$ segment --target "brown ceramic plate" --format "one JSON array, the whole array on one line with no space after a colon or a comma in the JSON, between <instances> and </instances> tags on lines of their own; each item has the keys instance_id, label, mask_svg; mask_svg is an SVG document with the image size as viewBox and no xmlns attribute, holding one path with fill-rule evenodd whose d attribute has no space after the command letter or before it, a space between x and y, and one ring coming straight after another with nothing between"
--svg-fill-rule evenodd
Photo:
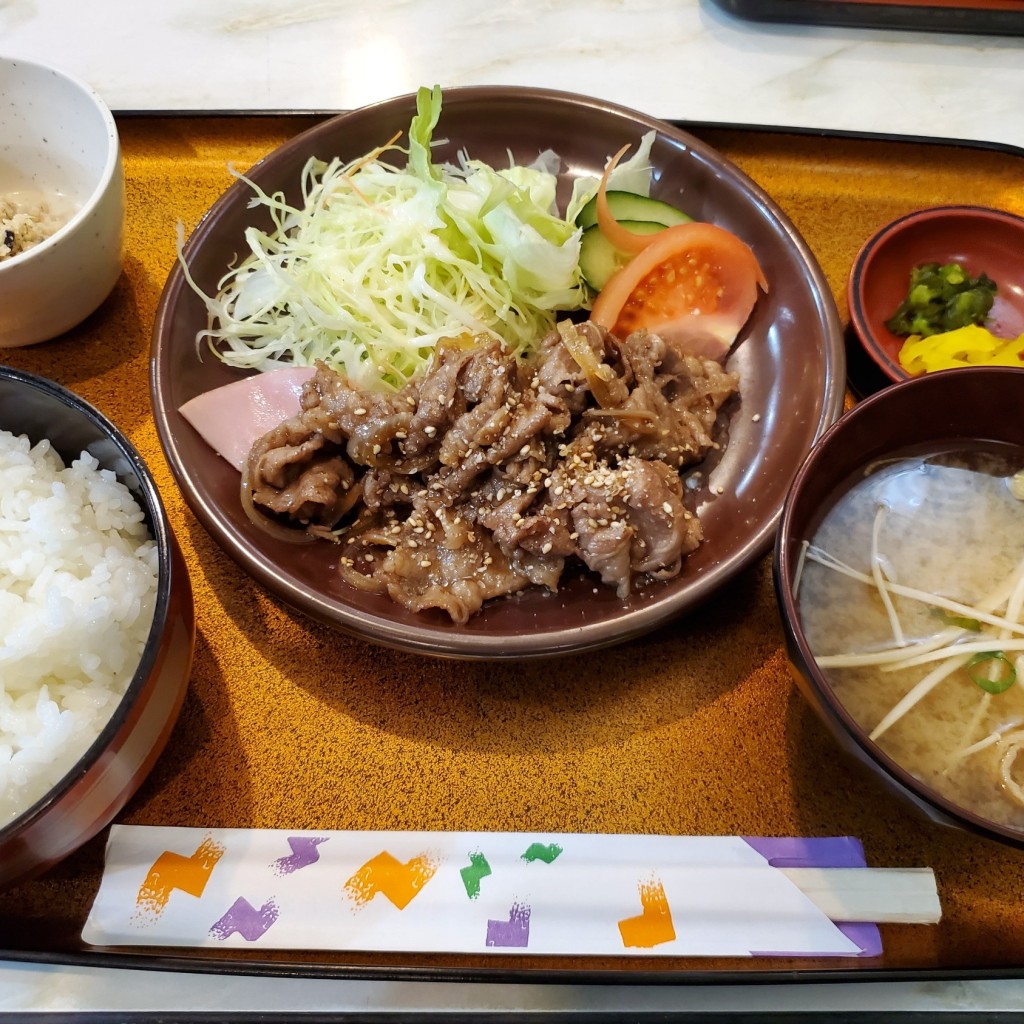
<instances>
[{"instance_id":1,"label":"brown ceramic plate","mask_svg":"<svg viewBox=\"0 0 1024 1024\"><path fill-rule=\"evenodd\" d=\"M575 174L600 174L609 155L653 129L659 133L651 155L656 171L655 195L684 206L695 218L716 221L751 244L772 287L761 299L727 363L741 378L741 398L729 408L727 446L706 464L705 489L694 495L707 537L676 579L649 587L625 602L582 572L568 572L558 595L537 590L493 602L463 626L454 625L440 612L414 614L382 597L359 593L340 583L334 570L338 550L328 543L297 547L273 538L249 522L239 502L239 475L206 445L177 411L184 402L241 375L212 358L198 359L195 338L207 322L206 310L177 267L170 274L158 308L152 352L152 394L158 431L171 467L189 505L212 536L242 568L283 601L318 620L391 647L430 654L474 658L517 658L562 654L611 644L643 633L691 609L769 549L789 484L816 438L840 414L845 390L845 357L836 306L817 262L791 223L763 191L703 142L662 122L599 100L545 90L477 87L447 90L437 136L449 140L435 150L435 160L453 160L459 147L492 164L505 164L508 150L523 164L550 146L563 157L561 202L566 200ZM415 111L415 96L404 96L342 115L299 135L257 164L250 177L268 192L280 190L296 203L302 166L309 156L354 158L406 130ZM185 258L198 285L210 294L235 254L243 250L243 230L262 215L247 208L250 190L236 182L209 212L185 246Z\"/></svg>"},{"instance_id":2,"label":"brown ceramic plate","mask_svg":"<svg viewBox=\"0 0 1024 1024\"><path fill-rule=\"evenodd\" d=\"M973 277L984 271L997 284L998 290L988 326L997 337L1015 337L1024 331L1024 218L1000 210L974 206L940 206L912 212L889 223L867 240L855 259L848 282L848 303L851 325L870 356L891 381L905 380L909 376L899 362L899 353L905 339L892 333L885 324L906 296L912 269L926 262L959 262Z\"/></svg>"}]
</instances>

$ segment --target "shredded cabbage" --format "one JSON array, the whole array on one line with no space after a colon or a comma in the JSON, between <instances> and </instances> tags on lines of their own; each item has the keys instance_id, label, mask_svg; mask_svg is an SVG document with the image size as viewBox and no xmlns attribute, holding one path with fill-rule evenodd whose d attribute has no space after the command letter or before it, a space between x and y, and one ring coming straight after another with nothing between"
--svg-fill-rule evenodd
<instances>
[{"instance_id":1,"label":"shredded cabbage","mask_svg":"<svg viewBox=\"0 0 1024 1024\"><path fill-rule=\"evenodd\" d=\"M608 184L609 188L628 192L646 197L650 196L650 190L654 172L650 153L657 134L651 130L643 136L634 155L616 166L609 175ZM598 193L601 177L581 176L574 181L572 195L567 208L567 219L573 221L586 204Z\"/></svg>"},{"instance_id":2,"label":"shredded cabbage","mask_svg":"<svg viewBox=\"0 0 1024 1024\"><path fill-rule=\"evenodd\" d=\"M499 336L513 353L526 354L554 325L557 312L589 307L589 294L578 269L580 233L570 217L559 216L555 201L557 158L548 151L534 165L496 169L460 153L458 166L433 164L429 147L441 113L441 90L420 89L405 150L395 140L354 161L309 159L301 175L302 206L290 206L281 192L270 195L241 173L254 192L249 208L264 206L272 213L273 231L250 228L244 233L250 253L221 279L215 297L202 293L184 267L189 282L206 302L211 322L198 337L229 365L262 370L323 361L363 389L398 389L425 368L438 341L467 334ZM384 161L389 151L408 155L401 168Z\"/></svg>"}]
</instances>

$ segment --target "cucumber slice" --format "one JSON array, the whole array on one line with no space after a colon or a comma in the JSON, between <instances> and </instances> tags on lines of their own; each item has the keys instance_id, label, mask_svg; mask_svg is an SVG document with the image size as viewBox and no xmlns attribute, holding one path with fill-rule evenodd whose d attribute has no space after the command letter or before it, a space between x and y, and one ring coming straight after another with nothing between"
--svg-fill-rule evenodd
<instances>
[{"instance_id":1,"label":"cucumber slice","mask_svg":"<svg viewBox=\"0 0 1024 1024\"><path fill-rule=\"evenodd\" d=\"M614 247L601 232L596 224L582 231L579 264L582 275L587 284L596 291L600 291L611 276L618 270L629 262L632 256ZM635 221L623 220L619 222L624 228L638 234L653 234L665 229L666 225L649 221Z\"/></svg>"},{"instance_id":2,"label":"cucumber slice","mask_svg":"<svg viewBox=\"0 0 1024 1024\"><path fill-rule=\"evenodd\" d=\"M669 204L662 201L628 192L611 190L606 193L610 210L616 220L624 221L652 222L665 226L671 226L692 221L691 217ZM596 195L582 209L575 220L578 226L586 229L597 223Z\"/></svg>"}]
</instances>

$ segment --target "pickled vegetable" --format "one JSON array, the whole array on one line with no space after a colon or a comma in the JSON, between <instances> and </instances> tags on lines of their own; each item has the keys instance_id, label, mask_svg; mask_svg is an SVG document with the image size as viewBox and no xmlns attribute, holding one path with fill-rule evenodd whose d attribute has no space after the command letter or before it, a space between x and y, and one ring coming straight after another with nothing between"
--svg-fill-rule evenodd
<instances>
[{"instance_id":1,"label":"pickled vegetable","mask_svg":"<svg viewBox=\"0 0 1024 1024\"><path fill-rule=\"evenodd\" d=\"M984 327L971 325L956 330L926 337L911 335L903 344L899 353L899 363L909 373L914 375L937 370L978 365L1024 367L1024 334L1014 339L997 337Z\"/></svg>"},{"instance_id":2,"label":"pickled vegetable","mask_svg":"<svg viewBox=\"0 0 1024 1024\"><path fill-rule=\"evenodd\" d=\"M911 270L909 293L885 325L895 334L904 337L912 335L926 337L955 330L967 326L984 324L993 305L997 286L984 272L973 278L958 263L926 263Z\"/></svg>"}]
</instances>

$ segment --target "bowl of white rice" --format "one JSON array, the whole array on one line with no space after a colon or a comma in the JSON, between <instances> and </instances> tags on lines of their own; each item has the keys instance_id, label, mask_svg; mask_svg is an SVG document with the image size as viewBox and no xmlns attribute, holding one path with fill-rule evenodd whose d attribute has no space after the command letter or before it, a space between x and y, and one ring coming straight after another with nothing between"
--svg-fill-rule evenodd
<instances>
[{"instance_id":1,"label":"bowl of white rice","mask_svg":"<svg viewBox=\"0 0 1024 1024\"><path fill-rule=\"evenodd\" d=\"M53 381L0 366L0 886L40 872L71 853L111 822L140 784L167 742L187 689L195 636L193 599L187 570L150 472L128 439L96 409Z\"/></svg>"}]
</instances>

